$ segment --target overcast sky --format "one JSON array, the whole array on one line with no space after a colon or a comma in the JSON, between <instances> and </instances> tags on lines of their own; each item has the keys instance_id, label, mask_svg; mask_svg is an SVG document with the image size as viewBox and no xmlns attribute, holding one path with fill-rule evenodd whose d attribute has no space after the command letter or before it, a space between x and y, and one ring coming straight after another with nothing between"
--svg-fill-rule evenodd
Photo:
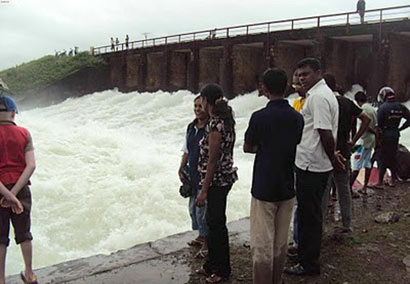
<instances>
[{"instance_id":1,"label":"overcast sky","mask_svg":"<svg viewBox=\"0 0 410 284\"><path fill-rule=\"evenodd\" d=\"M143 33L149 33L148 37L155 37L199 30L292 18L343 12L354 11L356 6L356 0L230 0L98 0L0 0L0 70L8 68L50 54L54 54L56 50L68 50L72 47L77 46L82 50L89 50L90 46L99 46L109 44L110 37L117 37L124 42L125 35L129 33L130 41L144 38ZM409 0L366 0L366 10L391 6L408 5Z\"/></svg>"}]
</instances>

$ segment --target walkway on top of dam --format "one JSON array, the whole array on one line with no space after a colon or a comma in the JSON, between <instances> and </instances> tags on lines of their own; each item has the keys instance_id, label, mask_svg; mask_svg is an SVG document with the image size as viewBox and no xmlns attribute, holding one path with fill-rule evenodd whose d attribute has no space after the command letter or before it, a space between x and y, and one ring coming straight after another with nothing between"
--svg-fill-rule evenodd
<instances>
[{"instance_id":1,"label":"walkway on top of dam","mask_svg":"<svg viewBox=\"0 0 410 284\"><path fill-rule=\"evenodd\" d=\"M353 29L354 26L379 24L379 36L381 37L383 30L383 25L390 22L408 20L410 17L410 5L405 5L401 6L389 7L367 10L365 12L365 20L364 24L360 24L360 17L356 11L333 14L305 17L242 25L219 28L212 29L151 38L128 42L128 46L125 42L115 44L114 49L111 45L107 45L93 48L93 54L98 55L136 49L150 48L151 47L173 45L179 45L183 43L203 41L212 42L218 40L236 37L247 38L260 34L265 34L269 38L272 33L279 32L287 32L291 37L296 35L297 31L304 29L315 29L317 38L321 37L321 30L325 27L343 27L345 34L353 36L358 34ZM355 39L360 41L360 38Z\"/></svg>"}]
</instances>

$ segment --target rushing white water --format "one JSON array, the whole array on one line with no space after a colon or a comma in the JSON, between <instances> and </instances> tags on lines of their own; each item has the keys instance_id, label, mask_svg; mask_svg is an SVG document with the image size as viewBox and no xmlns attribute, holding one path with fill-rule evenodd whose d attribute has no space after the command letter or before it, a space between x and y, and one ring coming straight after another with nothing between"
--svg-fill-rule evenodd
<instances>
[{"instance_id":1,"label":"rushing white water","mask_svg":"<svg viewBox=\"0 0 410 284\"><path fill-rule=\"evenodd\" d=\"M20 112L17 117L17 123L28 128L32 134L36 151L37 169L32 179L33 208L32 215L32 230L34 238L34 264L35 268L100 253L107 253L190 229L190 220L187 208L187 200L180 197L178 192L179 184L177 173L186 126L193 118L193 95L185 90L172 94L163 92L138 94L134 93L123 94L116 91L107 91L69 100L57 105ZM237 124L237 139L234 156L236 165L239 169L239 179L229 195L227 214L230 221L246 216L249 212L250 188L253 156L242 152L243 138L251 113L265 105L267 100L255 93L235 98L230 103L235 112ZM23 268L23 262L18 248L12 239L7 258L7 274L14 274ZM405 131L402 136L406 146L410 145L410 131Z\"/></svg>"},{"instance_id":2,"label":"rushing white water","mask_svg":"<svg viewBox=\"0 0 410 284\"><path fill-rule=\"evenodd\" d=\"M190 220L187 208L187 200L179 196L178 189L180 184L177 173L186 126L193 118L193 95L185 90L172 94L163 92L138 94L134 93L123 94L116 91L107 91L69 100L57 105L20 112L17 117L17 123L28 128L33 136L37 163L37 168L32 180L33 207L32 216L32 231L34 238L34 264L36 268L99 253L107 253L190 229ZM229 196L227 213L229 221L248 216L253 156L242 152L243 136L251 113L266 104L266 99L253 94L236 98L230 102L235 111L237 123L237 142L235 148L235 164L239 169L239 180L234 186ZM7 274L16 273L24 267L19 250L12 239L7 259Z\"/></svg>"}]
</instances>

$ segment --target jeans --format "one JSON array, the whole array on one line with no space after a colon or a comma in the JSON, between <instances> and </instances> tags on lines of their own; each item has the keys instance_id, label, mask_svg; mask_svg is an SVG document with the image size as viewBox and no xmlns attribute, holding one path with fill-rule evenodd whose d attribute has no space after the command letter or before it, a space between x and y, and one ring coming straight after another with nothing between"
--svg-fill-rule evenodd
<instances>
[{"instance_id":1,"label":"jeans","mask_svg":"<svg viewBox=\"0 0 410 284\"><path fill-rule=\"evenodd\" d=\"M298 261L307 271L320 271L320 266L319 261L322 236L322 205L323 195L327 185L330 173L330 172L317 173L303 170L296 168L296 187L298 207L297 206L298 229Z\"/></svg>"},{"instance_id":2,"label":"jeans","mask_svg":"<svg viewBox=\"0 0 410 284\"><path fill-rule=\"evenodd\" d=\"M250 242L253 266L253 284L260 284L270 283L275 284L282 284L282 275L287 253L287 242L289 226L291 221L294 198L287 200L276 202L270 202L262 201L252 197L251 202L250 225Z\"/></svg>"},{"instance_id":3,"label":"jeans","mask_svg":"<svg viewBox=\"0 0 410 284\"><path fill-rule=\"evenodd\" d=\"M195 201L200 192L197 188L194 193L194 196L189 197L189 213L191 218L192 224L192 230L199 230L199 235L205 237L208 235L208 227L206 223L206 215L207 207L206 203L205 206L201 207L196 206Z\"/></svg>"},{"instance_id":4,"label":"jeans","mask_svg":"<svg viewBox=\"0 0 410 284\"><path fill-rule=\"evenodd\" d=\"M323 197L322 204L323 220L325 219L328 205L328 201L330 193L331 185L331 181L333 177L335 183L339 202L341 211L342 221L343 227L349 231L353 231L352 222L352 198L350 188L350 163L346 162L346 171L341 171L335 170L331 175L328 183Z\"/></svg>"},{"instance_id":5,"label":"jeans","mask_svg":"<svg viewBox=\"0 0 410 284\"><path fill-rule=\"evenodd\" d=\"M226 216L225 214L226 210L227 196L232 186L231 184L227 186L211 186L208 191L206 217L209 230L208 237L208 259L204 265L203 268L210 274L214 273L225 278L229 278L231 272L230 261L229 242L228 231L226 225Z\"/></svg>"}]
</instances>

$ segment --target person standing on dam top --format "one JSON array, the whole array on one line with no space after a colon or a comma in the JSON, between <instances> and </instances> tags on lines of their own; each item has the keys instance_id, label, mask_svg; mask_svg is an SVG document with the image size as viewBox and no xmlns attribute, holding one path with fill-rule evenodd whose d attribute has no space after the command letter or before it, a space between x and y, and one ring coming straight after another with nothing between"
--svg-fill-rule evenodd
<instances>
[{"instance_id":1,"label":"person standing on dam top","mask_svg":"<svg viewBox=\"0 0 410 284\"><path fill-rule=\"evenodd\" d=\"M119 41L118 36L115 41L116 51L118 51L119 45Z\"/></svg>"},{"instance_id":2,"label":"person standing on dam top","mask_svg":"<svg viewBox=\"0 0 410 284\"><path fill-rule=\"evenodd\" d=\"M32 235L30 231L31 222L30 218L31 208L30 178L35 169L35 163L34 150L31 136L28 130L15 124L14 119L17 111L17 107L13 99L7 96L0 96L0 192L4 194L0 201L1 205L0 212L0 284L5 283L5 273L6 251L9 244L9 239L10 219L14 228L16 244L20 244L25 266L25 270L20 275L24 283L37 283L36 276L32 268ZM4 192L6 189L20 201L17 203L9 198Z\"/></svg>"},{"instance_id":3,"label":"person standing on dam top","mask_svg":"<svg viewBox=\"0 0 410 284\"><path fill-rule=\"evenodd\" d=\"M128 33L125 38L125 46L127 50L129 46L129 38Z\"/></svg>"},{"instance_id":4,"label":"person standing on dam top","mask_svg":"<svg viewBox=\"0 0 410 284\"><path fill-rule=\"evenodd\" d=\"M263 284L267 283L282 284L282 274L287 252L288 231L292 215L295 194L294 185L294 167L296 147L301 140L304 123L302 115L292 108L283 96L287 86L287 76L283 70L276 68L266 70L263 76L262 93L270 100L266 107L253 113L251 117L245 134L244 153L255 153L252 187L251 191L252 195L250 217L250 242L253 265L253 284Z\"/></svg>"},{"instance_id":5,"label":"person standing on dam top","mask_svg":"<svg viewBox=\"0 0 410 284\"><path fill-rule=\"evenodd\" d=\"M357 3L357 12L359 13L361 25L362 24L364 23L365 7L366 5L365 0L359 0Z\"/></svg>"},{"instance_id":6,"label":"person standing on dam top","mask_svg":"<svg viewBox=\"0 0 410 284\"><path fill-rule=\"evenodd\" d=\"M184 182L185 176L185 170L187 169L189 180L193 188L193 192L189 199L189 212L192 223L192 230L198 230L199 234L197 238L189 242L188 245L193 246L199 246L201 247L196 256L198 258L205 258L208 254L208 227L206 223L206 206L200 207L196 206L195 202L200 190L200 178L198 170L199 148L199 141L203 138L205 131L205 127L209 120L209 116L202 105L202 98L198 95L194 100L194 107L195 119L187 126L186 135L183 148L183 153L178 173L181 182Z\"/></svg>"},{"instance_id":7,"label":"person standing on dam top","mask_svg":"<svg viewBox=\"0 0 410 284\"><path fill-rule=\"evenodd\" d=\"M115 49L115 45L113 37L111 37L111 50L114 51Z\"/></svg>"},{"instance_id":8,"label":"person standing on dam top","mask_svg":"<svg viewBox=\"0 0 410 284\"><path fill-rule=\"evenodd\" d=\"M226 210L227 196L234 182L238 179L237 174L237 168L233 166L233 150L236 138L235 129L235 122L232 109L223 97L223 90L218 84L207 84L201 90L200 94L204 108L210 114L210 121L206 127L204 136L200 143L200 153L198 167L201 180L201 190L196 202L198 206L204 206L207 201L207 210L206 217L209 230L208 239L209 254L207 260L201 269L196 270L197 274L205 275L207 283L216 283L229 279L231 272L228 231L226 225Z\"/></svg>"}]
</instances>

